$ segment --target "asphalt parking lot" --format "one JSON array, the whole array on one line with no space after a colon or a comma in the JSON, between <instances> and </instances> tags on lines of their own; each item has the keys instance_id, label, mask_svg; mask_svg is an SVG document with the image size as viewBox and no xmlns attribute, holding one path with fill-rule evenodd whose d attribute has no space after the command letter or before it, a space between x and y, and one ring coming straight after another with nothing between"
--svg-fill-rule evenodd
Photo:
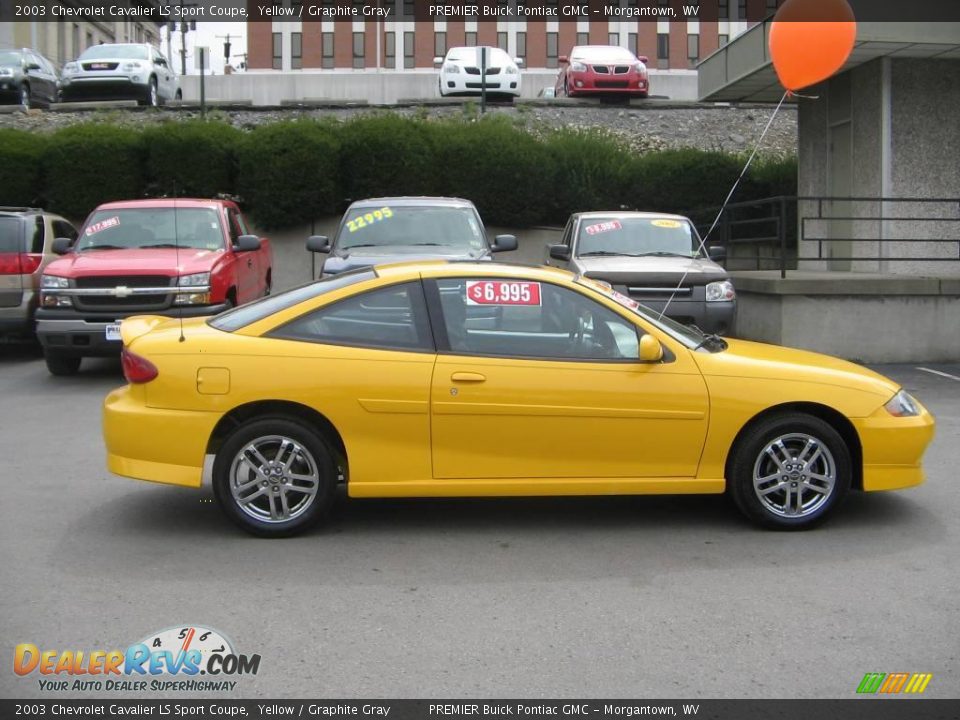
<instances>
[{"instance_id":1,"label":"asphalt parking lot","mask_svg":"<svg viewBox=\"0 0 960 720\"><path fill-rule=\"evenodd\" d=\"M232 695L250 697L791 697L851 697L865 672L933 672L926 697L955 697L960 686L960 442L960 381L907 366L880 367L923 401L938 418L938 434L927 456L928 483L906 492L852 495L832 522L816 531L791 535L754 530L719 497L483 500L349 501L342 503L331 525L291 540L267 541L247 537L222 518L207 487L199 492L117 478L106 473L99 423L102 397L123 380L114 360L86 360L78 377L54 379L34 351L0 347L0 451L5 459L1 537L0 610L5 661L0 676L0 697L42 697L36 677L16 677L9 664L15 643L31 642L44 649L121 649L162 628L199 623L223 631L241 652L262 655L259 675L242 680ZM960 378L960 364L925 366Z\"/></svg>"}]
</instances>

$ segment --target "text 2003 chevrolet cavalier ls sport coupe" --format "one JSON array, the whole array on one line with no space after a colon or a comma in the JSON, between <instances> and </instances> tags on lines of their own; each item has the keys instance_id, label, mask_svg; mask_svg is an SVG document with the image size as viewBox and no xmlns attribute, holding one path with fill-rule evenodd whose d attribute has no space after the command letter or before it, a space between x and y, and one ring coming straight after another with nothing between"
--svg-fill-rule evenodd
<instances>
[{"instance_id":1,"label":"text 2003 chevrolet cavalier ls sport coupe","mask_svg":"<svg viewBox=\"0 0 960 720\"><path fill-rule=\"evenodd\" d=\"M340 477L354 497L729 493L747 517L770 528L806 528L825 518L852 488L874 491L908 487L922 482L921 457L935 430L932 415L891 380L851 363L812 353L706 335L656 316L602 284L557 269L440 261L376 267L341 274L207 318L178 320L147 315L122 321L123 365L129 383L105 399L104 429L110 471L134 478L198 488L208 474L223 512L244 529L263 536L294 534L319 519L330 504Z\"/></svg>"}]
</instances>

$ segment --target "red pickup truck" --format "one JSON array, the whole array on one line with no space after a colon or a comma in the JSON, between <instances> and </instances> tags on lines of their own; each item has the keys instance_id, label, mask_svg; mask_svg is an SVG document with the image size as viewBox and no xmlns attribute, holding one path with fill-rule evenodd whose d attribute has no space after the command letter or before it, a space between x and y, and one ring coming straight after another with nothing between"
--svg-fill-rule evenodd
<instances>
[{"instance_id":1,"label":"red pickup truck","mask_svg":"<svg viewBox=\"0 0 960 720\"><path fill-rule=\"evenodd\" d=\"M53 375L69 375L78 371L82 357L120 353L119 322L126 317L142 314L190 317L210 315L269 294L272 281L272 250L268 239L252 235L239 208L232 201L196 199L150 199L107 203L97 208L87 219L76 241L61 237L54 241L53 251L63 256L47 266L41 279L41 300L36 314L37 335L43 347L47 366Z\"/></svg>"}]
</instances>

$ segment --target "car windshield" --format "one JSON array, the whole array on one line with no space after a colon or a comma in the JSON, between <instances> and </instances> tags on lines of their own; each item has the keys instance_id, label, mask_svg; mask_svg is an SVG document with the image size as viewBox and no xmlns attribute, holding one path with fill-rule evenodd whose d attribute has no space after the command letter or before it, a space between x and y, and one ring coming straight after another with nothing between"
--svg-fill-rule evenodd
<instances>
[{"instance_id":1,"label":"car windshield","mask_svg":"<svg viewBox=\"0 0 960 720\"><path fill-rule=\"evenodd\" d=\"M17 65L21 64L22 56L20 52L16 51L0 51L0 66L4 66Z\"/></svg>"},{"instance_id":2,"label":"car windshield","mask_svg":"<svg viewBox=\"0 0 960 720\"><path fill-rule=\"evenodd\" d=\"M89 47L79 56L79 60L96 59L128 59L149 60L149 54L146 47L141 45L127 44L120 44L116 45L97 45Z\"/></svg>"},{"instance_id":3,"label":"car windshield","mask_svg":"<svg viewBox=\"0 0 960 720\"><path fill-rule=\"evenodd\" d=\"M427 247L449 247L478 251L486 248L486 241L477 213L471 207L437 206L386 205L379 207L364 207L350 208L345 217L334 248L342 250L357 247L420 246Z\"/></svg>"},{"instance_id":4,"label":"car windshield","mask_svg":"<svg viewBox=\"0 0 960 720\"><path fill-rule=\"evenodd\" d=\"M480 53L481 47L466 47L462 48L451 49L447 57L447 61L462 63L466 65L479 67L481 63ZM508 54L500 48L492 47L487 47L487 65L492 67L512 64L512 60Z\"/></svg>"},{"instance_id":5,"label":"car windshield","mask_svg":"<svg viewBox=\"0 0 960 720\"><path fill-rule=\"evenodd\" d=\"M214 208L197 207L177 208L167 206L130 209L106 209L98 211L89 219L75 246L76 251L90 251L100 249L155 248L189 248L215 251L226 247L218 210Z\"/></svg>"},{"instance_id":6,"label":"car windshield","mask_svg":"<svg viewBox=\"0 0 960 720\"><path fill-rule=\"evenodd\" d=\"M23 226L20 218L9 216L0 216L0 253L18 253L23 251Z\"/></svg>"},{"instance_id":7,"label":"car windshield","mask_svg":"<svg viewBox=\"0 0 960 720\"><path fill-rule=\"evenodd\" d=\"M295 287L287 291L265 297L258 300L224 312L209 320L208 324L217 329L227 332L233 332L295 305L334 290L377 277L376 272L369 268L361 268Z\"/></svg>"},{"instance_id":8,"label":"car windshield","mask_svg":"<svg viewBox=\"0 0 960 720\"><path fill-rule=\"evenodd\" d=\"M707 336L696 329L679 323L639 303L615 290L606 283L597 281L583 276L577 276L576 282L590 289L611 299L641 317L657 326L675 339L692 349L701 346Z\"/></svg>"},{"instance_id":9,"label":"car windshield","mask_svg":"<svg viewBox=\"0 0 960 720\"><path fill-rule=\"evenodd\" d=\"M635 56L627 49L620 47L591 47L575 50L572 54L572 59L576 59L593 63L614 62L624 63L637 62Z\"/></svg>"},{"instance_id":10,"label":"car windshield","mask_svg":"<svg viewBox=\"0 0 960 720\"><path fill-rule=\"evenodd\" d=\"M607 216L592 216L581 219L577 241L577 256L610 255L642 256L649 255L674 255L684 257L699 257L699 237L690 222L685 219L663 217L611 215Z\"/></svg>"}]
</instances>

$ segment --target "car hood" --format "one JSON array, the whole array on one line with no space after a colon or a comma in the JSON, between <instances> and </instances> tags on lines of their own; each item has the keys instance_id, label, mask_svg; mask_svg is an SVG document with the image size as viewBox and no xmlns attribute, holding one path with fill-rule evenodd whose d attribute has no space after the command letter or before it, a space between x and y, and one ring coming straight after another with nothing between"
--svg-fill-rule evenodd
<instances>
[{"instance_id":1,"label":"car hood","mask_svg":"<svg viewBox=\"0 0 960 720\"><path fill-rule=\"evenodd\" d=\"M858 390L877 396L880 402L887 402L901 387L893 381L863 366L834 357L813 352L745 340L727 339L728 347L725 351L710 353L696 352L692 354L705 377L716 376L772 379L787 382L808 382Z\"/></svg>"},{"instance_id":2,"label":"car hood","mask_svg":"<svg viewBox=\"0 0 960 720\"><path fill-rule=\"evenodd\" d=\"M660 257L655 256L641 257L625 257L605 256L603 257L576 257L573 269L590 278L604 280L614 285L621 285L635 283L676 285L683 278L683 286L704 285L710 282L727 279L729 274L723 268L708 258Z\"/></svg>"},{"instance_id":3,"label":"car hood","mask_svg":"<svg viewBox=\"0 0 960 720\"><path fill-rule=\"evenodd\" d=\"M145 249L88 250L69 254L53 262L45 268L45 273L68 277L83 277L103 275L117 275L156 274L160 275L189 274L210 271L223 253L223 249L213 250L190 248L153 248Z\"/></svg>"},{"instance_id":4,"label":"car hood","mask_svg":"<svg viewBox=\"0 0 960 720\"><path fill-rule=\"evenodd\" d=\"M491 260L490 252L485 248L477 250L468 250L458 247L429 247L406 245L396 245L388 248L384 246L352 249L345 251L336 251L328 257L324 264L324 273L338 272L376 265L409 261L444 260Z\"/></svg>"}]
</instances>

